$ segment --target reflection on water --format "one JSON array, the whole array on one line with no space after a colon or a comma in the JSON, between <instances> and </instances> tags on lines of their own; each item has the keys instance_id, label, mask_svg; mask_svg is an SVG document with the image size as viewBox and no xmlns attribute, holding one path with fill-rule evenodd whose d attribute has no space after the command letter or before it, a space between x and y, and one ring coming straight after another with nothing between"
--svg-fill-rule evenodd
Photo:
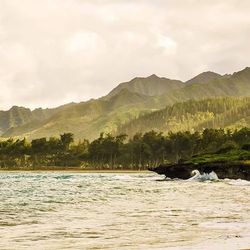
<instances>
[{"instance_id":1,"label":"reflection on water","mask_svg":"<svg viewBox=\"0 0 250 250\"><path fill-rule=\"evenodd\" d=\"M226 180L215 182L177 181L155 181L162 177L152 174L96 174L68 173L18 173L0 173L0 249L169 249L236 249L250 247L250 182L238 180Z\"/></svg>"}]
</instances>

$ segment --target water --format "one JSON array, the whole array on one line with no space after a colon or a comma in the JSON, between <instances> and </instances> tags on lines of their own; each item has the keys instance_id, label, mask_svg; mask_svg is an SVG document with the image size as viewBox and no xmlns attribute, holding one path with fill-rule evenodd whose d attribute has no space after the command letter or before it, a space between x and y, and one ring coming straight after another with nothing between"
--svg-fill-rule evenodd
<instances>
[{"instance_id":1,"label":"water","mask_svg":"<svg viewBox=\"0 0 250 250\"><path fill-rule=\"evenodd\" d=\"M72 173L0 173L0 249L155 249L243 249L250 248L250 182L238 180L226 180L213 182L181 181L157 181L163 177L152 174L94 174Z\"/></svg>"}]
</instances>

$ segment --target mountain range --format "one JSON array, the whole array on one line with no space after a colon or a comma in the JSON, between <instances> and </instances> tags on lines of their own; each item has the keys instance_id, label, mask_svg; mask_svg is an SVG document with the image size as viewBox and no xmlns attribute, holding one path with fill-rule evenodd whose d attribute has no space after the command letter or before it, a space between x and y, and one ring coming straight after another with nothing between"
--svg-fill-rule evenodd
<instances>
[{"instance_id":1,"label":"mountain range","mask_svg":"<svg viewBox=\"0 0 250 250\"><path fill-rule=\"evenodd\" d=\"M176 131L185 129L190 130L200 130L206 127L225 127L232 128L244 126L250 126L249 109L250 111L250 102L248 97L250 97L250 69L248 67L240 71L232 74L222 75L212 72L204 72L185 82L152 75L148 77L137 77L128 82L121 83L107 95L98 99L92 99L85 102L75 103L71 103L50 109L44 109L40 108L32 111L28 108L13 106L9 111L0 111L0 129L1 137L5 138L9 137L26 138L31 139L45 137L57 136L65 132L71 132L78 138L95 139L101 132L110 133L127 133L131 136L137 132L144 132L151 129L162 131L166 133L169 131Z\"/></svg>"}]
</instances>

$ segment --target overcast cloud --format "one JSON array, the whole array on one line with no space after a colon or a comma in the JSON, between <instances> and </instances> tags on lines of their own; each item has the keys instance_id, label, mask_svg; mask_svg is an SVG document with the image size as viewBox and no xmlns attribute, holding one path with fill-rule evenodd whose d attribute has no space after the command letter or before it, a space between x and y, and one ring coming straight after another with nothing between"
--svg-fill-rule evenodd
<instances>
[{"instance_id":1,"label":"overcast cloud","mask_svg":"<svg viewBox=\"0 0 250 250\"><path fill-rule=\"evenodd\" d=\"M154 73L158 75L177 79L186 80L203 71L212 70L222 74L234 72L250 65L250 1L245 0L128 0L0 0L0 109L6 109L13 105L20 105L32 108L39 107L50 107L73 101L77 102L105 95L120 82L126 81L136 76L147 76Z\"/></svg>"}]
</instances>

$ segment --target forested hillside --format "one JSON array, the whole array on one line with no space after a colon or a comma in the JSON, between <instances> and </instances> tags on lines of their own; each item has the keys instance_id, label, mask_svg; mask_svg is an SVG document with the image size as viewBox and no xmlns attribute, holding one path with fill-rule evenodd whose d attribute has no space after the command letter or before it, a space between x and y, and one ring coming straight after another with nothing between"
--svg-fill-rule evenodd
<instances>
[{"instance_id":1,"label":"forested hillside","mask_svg":"<svg viewBox=\"0 0 250 250\"><path fill-rule=\"evenodd\" d=\"M151 130L160 131L164 132L166 134L170 131L174 132L181 131L200 131L206 128L230 128L234 129L246 126L250 126L250 98L228 98L211 99L207 99L199 101L192 100L168 106L164 109L141 116L119 127L117 133L124 133L132 136L138 132L144 133Z\"/></svg>"}]
</instances>

